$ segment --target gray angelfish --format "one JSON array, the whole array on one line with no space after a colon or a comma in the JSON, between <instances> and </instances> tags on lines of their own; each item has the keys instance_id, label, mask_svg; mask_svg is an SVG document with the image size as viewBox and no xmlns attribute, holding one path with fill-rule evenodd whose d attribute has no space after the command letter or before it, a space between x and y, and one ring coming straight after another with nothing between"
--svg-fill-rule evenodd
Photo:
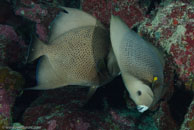
<instances>
[{"instance_id":1,"label":"gray angelfish","mask_svg":"<svg viewBox=\"0 0 194 130\"><path fill-rule=\"evenodd\" d=\"M91 87L89 95L90 96L95 92L96 88L112 80L120 71L117 64L113 51L111 51L111 47L110 38L109 34L102 24L94 17L80 10L71 8L62 8L69 13L61 12L59 16L54 20L51 30L51 34L49 40L47 44L37 39L32 45L30 54L29 58L29 62L41 57L37 68L37 86L29 89L41 90L52 89L70 85L74 85L87 86Z\"/></svg>"},{"instance_id":2,"label":"gray angelfish","mask_svg":"<svg viewBox=\"0 0 194 130\"><path fill-rule=\"evenodd\" d=\"M116 16L112 16L111 19L110 25L111 41L114 53L116 57L121 73L124 83L132 99L136 104L139 112L143 112L155 105L161 98L163 96L165 88L163 84L164 80L163 70L164 62L163 56L161 54L153 45L146 41L142 38L136 33L132 30L128 28L128 27L120 18Z\"/></svg>"}]
</instances>

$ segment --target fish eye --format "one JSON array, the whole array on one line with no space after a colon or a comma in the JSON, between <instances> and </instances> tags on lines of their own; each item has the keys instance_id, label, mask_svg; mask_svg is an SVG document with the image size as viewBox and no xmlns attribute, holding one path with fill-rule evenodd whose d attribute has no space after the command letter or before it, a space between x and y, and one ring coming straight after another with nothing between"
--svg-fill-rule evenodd
<instances>
[{"instance_id":1,"label":"fish eye","mask_svg":"<svg viewBox=\"0 0 194 130\"><path fill-rule=\"evenodd\" d=\"M138 96L141 96L142 93L139 89L137 92Z\"/></svg>"}]
</instances>

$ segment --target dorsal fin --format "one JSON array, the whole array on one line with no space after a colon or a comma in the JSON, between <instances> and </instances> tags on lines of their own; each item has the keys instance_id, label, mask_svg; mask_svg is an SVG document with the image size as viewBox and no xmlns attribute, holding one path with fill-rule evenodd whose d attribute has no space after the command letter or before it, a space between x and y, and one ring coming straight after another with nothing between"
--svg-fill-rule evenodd
<instances>
[{"instance_id":1,"label":"dorsal fin","mask_svg":"<svg viewBox=\"0 0 194 130\"><path fill-rule=\"evenodd\" d=\"M118 43L121 43L121 39L122 40L124 35L129 31L128 26L117 16L112 15L111 17L110 26L110 34L112 47L115 54L118 60L120 44Z\"/></svg>"},{"instance_id":2,"label":"dorsal fin","mask_svg":"<svg viewBox=\"0 0 194 130\"><path fill-rule=\"evenodd\" d=\"M53 22L51 32L51 36L49 41L51 41L55 39L62 34L68 31L79 27L88 26L96 26L97 24L103 27L98 21L97 23L97 19L91 15L81 10L73 8L61 7L63 9L69 13L62 12L57 16Z\"/></svg>"}]
</instances>

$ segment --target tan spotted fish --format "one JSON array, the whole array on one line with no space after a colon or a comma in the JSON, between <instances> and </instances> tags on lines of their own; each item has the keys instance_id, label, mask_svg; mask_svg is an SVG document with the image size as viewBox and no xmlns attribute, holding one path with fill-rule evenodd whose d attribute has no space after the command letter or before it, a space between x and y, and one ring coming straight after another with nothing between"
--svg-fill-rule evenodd
<instances>
[{"instance_id":1,"label":"tan spotted fish","mask_svg":"<svg viewBox=\"0 0 194 130\"><path fill-rule=\"evenodd\" d=\"M117 64L113 51L111 51L111 46L109 33L107 31L99 21L98 21L92 16L82 11L77 9L67 8L62 8L69 13L61 12L59 16L56 18L52 27L50 38L47 44L37 39L35 43L32 45L30 54L29 58L29 62L30 62L42 56L39 62L37 72L37 86L29 89L52 89L70 85L90 86L91 88L90 96L94 93L97 87L101 86L106 83L113 79L120 71Z\"/></svg>"},{"instance_id":2,"label":"tan spotted fish","mask_svg":"<svg viewBox=\"0 0 194 130\"><path fill-rule=\"evenodd\" d=\"M121 73L124 83L130 95L130 96L136 104L139 112L143 112L157 103L162 96L164 92L163 81L163 68L164 60L162 56L159 52L154 46L147 42L143 39L140 36L130 29L128 27L120 18L116 16L112 16L111 19L110 25L111 41L114 53L116 57Z\"/></svg>"}]
</instances>

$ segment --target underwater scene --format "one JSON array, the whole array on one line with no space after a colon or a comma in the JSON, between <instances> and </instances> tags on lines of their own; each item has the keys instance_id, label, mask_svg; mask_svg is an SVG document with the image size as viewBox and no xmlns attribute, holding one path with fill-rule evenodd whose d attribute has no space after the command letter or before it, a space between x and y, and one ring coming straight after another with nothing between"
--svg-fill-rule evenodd
<instances>
[{"instance_id":1,"label":"underwater scene","mask_svg":"<svg viewBox=\"0 0 194 130\"><path fill-rule=\"evenodd\" d=\"M0 130L194 130L194 0L0 0Z\"/></svg>"}]
</instances>

